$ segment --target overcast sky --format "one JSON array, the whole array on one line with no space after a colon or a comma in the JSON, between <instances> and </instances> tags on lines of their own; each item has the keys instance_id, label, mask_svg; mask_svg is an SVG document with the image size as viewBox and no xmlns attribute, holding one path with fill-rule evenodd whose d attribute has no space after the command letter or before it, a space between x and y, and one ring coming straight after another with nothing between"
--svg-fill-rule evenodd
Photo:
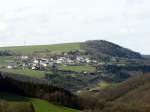
<instances>
[{"instance_id":1,"label":"overcast sky","mask_svg":"<svg viewBox=\"0 0 150 112\"><path fill-rule=\"evenodd\" d=\"M23 45L25 40L26 45L33 44L50 44L66 42L77 42L86 40L101 39L110 41L139 52L147 54L150 54L150 0L1 0L0 3L0 46L6 46Z\"/></svg>"}]
</instances>

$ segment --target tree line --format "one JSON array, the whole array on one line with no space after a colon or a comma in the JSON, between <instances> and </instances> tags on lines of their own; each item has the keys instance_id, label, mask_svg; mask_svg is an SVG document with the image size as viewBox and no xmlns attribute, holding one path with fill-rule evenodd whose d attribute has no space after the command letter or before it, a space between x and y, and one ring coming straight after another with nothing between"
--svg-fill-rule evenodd
<instances>
[{"instance_id":1,"label":"tree line","mask_svg":"<svg viewBox=\"0 0 150 112\"><path fill-rule=\"evenodd\" d=\"M14 54L14 53L8 50L0 50L0 56L13 56Z\"/></svg>"},{"instance_id":2,"label":"tree line","mask_svg":"<svg viewBox=\"0 0 150 112\"><path fill-rule=\"evenodd\" d=\"M63 89L64 88L59 88L49 84L46 80L42 79L33 78L25 76L22 76L15 74L0 72L0 90L6 91L8 92L31 97L34 97L46 100L55 104L64 106L78 109L82 108L80 106L78 97L73 94L72 93L68 91Z\"/></svg>"}]
</instances>

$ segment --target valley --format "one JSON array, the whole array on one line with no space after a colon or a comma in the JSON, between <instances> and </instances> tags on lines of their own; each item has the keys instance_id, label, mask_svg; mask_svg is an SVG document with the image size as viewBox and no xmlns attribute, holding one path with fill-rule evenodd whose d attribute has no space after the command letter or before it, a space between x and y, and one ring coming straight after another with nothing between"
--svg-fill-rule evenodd
<instances>
[{"instance_id":1,"label":"valley","mask_svg":"<svg viewBox=\"0 0 150 112\"><path fill-rule=\"evenodd\" d=\"M18 106L26 112L24 108L29 109L26 111L33 112L80 112L81 110L85 110L85 112L99 112L100 110L103 112L109 112L114 109L118 109L120 105L118 103L125 101L124 97L128 98L130 95L130 93L128 97L128 91L133 90L134 93L134 87L141 88L141 85L137 84L143 84L148 76L144 75L150 73L150 61L149 57L120 46L113 43L102 40L93 40L95 41L90 41L75 43L70 43L51 45L25 46L8 47L4 47L0 48L0 101L3 107L7 107L11 109L19 109L14 112L23 112ZM134 105L137 106L141 103L141 108L145 108L145 100L136 105L134 101L129 104L124 103L120 106L128 106L130 110L130 105ZM142 82L136 79L137 77L141 77L144 81ZM133 85L129 81L133 79ZM95 101L98 96L99 102ZM129 88L128 85L129 84L133 88ZM114 107L114 103L117 103L116 107ZM133 110L137 108L133 106ZM110 95L113 91L114 94ZM125 85L128 88L124 88ZM107 105L110 105L109 109ZM148 105L146 108L149 109ZM16 98L12 100L11 98ZM95 105L93 107L90 105ZM127 112L123 110L122 112ZM93 108L94 110L89 109ZM140 91L140 89L136 91ZM111 96L110 98L107 96ZM148 112L147 110L144 112Z\"/></svg>"}]
</instances>

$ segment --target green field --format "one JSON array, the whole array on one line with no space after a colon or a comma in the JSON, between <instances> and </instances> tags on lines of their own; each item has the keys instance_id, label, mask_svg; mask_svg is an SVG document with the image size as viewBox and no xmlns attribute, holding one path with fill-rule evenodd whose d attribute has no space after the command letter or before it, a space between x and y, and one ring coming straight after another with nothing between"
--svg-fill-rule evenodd
<instances>
[{"instance_id":1,"label":"green field","mask_svg":"<svg viewBox=\"0 0 150 112\"><path fill-rule=\"evenodd\" d=\"M31 106L30 100L27 98L15 95L10 94L5 92L1 92L0 90L0 101L7 101L6 107L7 105L7 110L10 112L10 111L15 112L33 112Z\"/></svg>"},{"instance_id":2,"label":"green field","mask_svg":"<svg viewBox=\"0 0 150 112\"><path fill-rule=\"evenodd\" d=\"M47 72L35 70L28 69L22 70L24 69L0 69L0 71L12 73L22 75L34 77L40 78L44 78L45 77L45 73Z\"/></svg>"},{"instance_id":3,"label":"green field","mask_svg":"<svg viewBox=\"0 0 150 112\"><path fill-rule=\"evenodd\" d=\"M24 108L24 109L29 110L27 107L29 107L29 104L32 104L35 111L36 112L80 112L80 111L64 107L60 106L57 106L50 103L46 101L38 99L32 98L30 98L19 96L16 95L3 92L0 92L0 100L4 100L8 101L9 105L9 107L7 108L12 109L11 111L13 112L13 110L17 110L19 111L14 111L16 112L20 112L19 110L20 110ZM29 112L31 111L26 111Z\"/></svg>"},{"instance_id":4,"label":"green field","mask_svg":"<svg viewBox=\"0 0 150 112\"><path fill-rule=\"evenodd\" d=\"M0 65L6 65L6 64L14 59L14 57L10 56L0 56Z\"/></svg>"},{"instance_id":5,"label":"green field","mask_svg":"<svg viewBox=\"0 0 150 112\"><path fill-rule=\"evenodd\" d=\"M66 44L62 44L46 45L39 45L29 46L25 46L9 47L0 47L0 50L9 50L16 53L26 54L30 54L36 52L45 53L54 54L58 54L62 52L67 52L73 50L71 51L77 50L81 50L80 47L80 43L64 43Z\"/></svg>"},{"instance_id":6,"label":"green field","mask_svg":"<svg viewBox=\"0 0 150 112\"><path fill-rule=\"evenodd\" d=\"M31 101L35 109L35 112L80 112L77 110L71 109L59 106L54 105L49 103L49 102L43 100L37 99L31 99Z\"/></svg>"},{"instance_id":7,"label":"green field","mask_svg":"<svg viewBox=\"0 0 150 112\"><path fill-rule=\"evenodd\" d=\"M89 91L99 90L103 90L107 88L111 88L115 87L119 85L119 83L110 83L103 81L102 81L96 85L97 86L93 88Z\"/></svg>"},{"instance_id":8,"label":"green field","mask_svg":"<svg viewBox=\"0 0 150 112\"><path fill-rule=\"evenodd\" d=\"M63 65L59 68L62 70L68 70L78 72L95 72L96 68L92 66L88 65L78 66L63 66Z\"/></svg>"}]
</instances>

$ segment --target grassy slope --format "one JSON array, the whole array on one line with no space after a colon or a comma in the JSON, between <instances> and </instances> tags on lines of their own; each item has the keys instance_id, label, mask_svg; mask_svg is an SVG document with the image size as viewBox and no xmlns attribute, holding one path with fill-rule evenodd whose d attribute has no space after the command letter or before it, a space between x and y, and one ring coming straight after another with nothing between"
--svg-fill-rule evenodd
<instances>
[{"instance_id":1,"label":"grassy slope","mask_svg":"<svg viewBox=\"0 0 150 112\"><path fill-rule=\"evenodd\" d=\"M0 50L8 50L18 53L29 54L34 52L35 51L39 51L44 52L45 50L49 50L45 52L49 52L53 54L56 53L56 54L62 52L67 52L71 50L81 50L80 47L80 43L64 43L66 44L61 44L47 45L40 45L28 46L24 46L10 47L0 47Z\"/></svg>"},{"instance_id":2,"label":"grassy slope","mask_svg":"<svg viewBox=\"0 0 150 112\"><path fill-rule=\"evenodd\" d=\"M117 86L118 82L117 84L105 82L106 81L102 81L96 85L97 86L93 88L89 91L91 91L98 90L96 91L107 89L108 88Z\"/></svg>"},{"instance_id":3,"label":"grassy slope","mask_svg":"<svg viewBox=\"0 0 150 112\"><path fill-rule=\"evenodd\" d=\"M43 100L38 99L28 98L20 96L18 96L16 95L3 92L0 92L0 99L7 100L9 103L10 107L17 108L22 108L24 103L24 105L30 103L30 102L32 103L35 110L35 112L78 112L80 111L64 107L54 105L50 103ZM22 105L22 106L19 105L23 104Z\"/></svg>"},{"instance_id":4,"label":"grassy slope","mask_svg":"<svg viewBox=\"0 0 150 112\"><path fill-rule=\"evenodd\" d=\"M37 99L33 99L31 100L36 112L80 112L77 110L71 109L59 106L54 105L49 103L49 102L43 100Z\"/></svg>"},{"instance_id":5,"label":"grassy slope","mask_svg":"<svg viewBox=\"0 0 150 112\"><path fill-rule=\"evenodd\" d=\"M0 71L8 72L22 75L31 76L31 77L44 78L45 77L45 73L47 72L34 70L28 69L23 70L21 69L0 69Z\"/></svg>"},{"instance_id":6,"label":"grassy slope","mask_svg":"<svg viewBox=\"0 0 150 112\"><path fill-rule=\"evenodd\" d=\"M22 112L32 112L33 111L31 107L31 103L28 101L30 100L24 97L21 97L16 95L8 94L10 93L2 92L0 90L0 100L5 100L9 102L7 102L8 104L7 110L9 111Z\"/></svg>"},{"instance_id":7,"label":"grassy slope","mask_svg":"<svg viewBox=\"0 0 150 112\"><path fill-rule=\"evenodd\" d=\"M0 56L0 65L4 65L8 63L6 62L9 62L13 60L13 57L11 56Z\"/></svg>"}]
</instances>

